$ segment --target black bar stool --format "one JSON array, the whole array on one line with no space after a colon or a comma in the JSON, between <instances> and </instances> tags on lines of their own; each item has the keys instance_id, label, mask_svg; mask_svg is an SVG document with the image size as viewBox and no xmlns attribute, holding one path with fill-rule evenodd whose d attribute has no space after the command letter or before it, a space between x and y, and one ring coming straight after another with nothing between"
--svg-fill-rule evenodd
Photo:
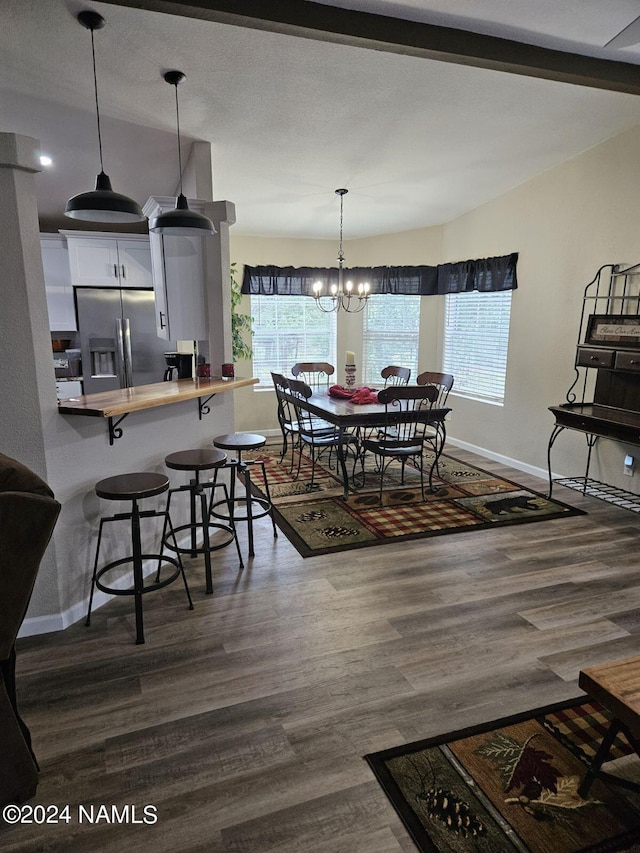
<instances>
[{"instance_id":1,"label":"black bar stool","mask_svg":"<svg viewBox=\"0 0 640 853\"><path fill-rule=\"evenodd\" d=\"M113 476L99 481L95 487L96 494L106 500L132 501L132 511L101 518L97 543L86 624L90 625L94 588L113 595L134 595L137 645L144 643L142 595L166 586L182 575L190 610L193 605L180 557L165 556L161 545L161 554L142 554L140 518L163 517L174 537L173 527L167 510L150 510L140 511L137 501L167 492L170 479L161 473L141 472ZM130 519L132 555L113 561L98 570L99 553L104 523ZM101 578L110 571L128 563L132 563L133 579L133 589L122 589L108 586L101 582ZM145 584L143 574L143 560L156 560L159 566L155 581ZM175 568L167 578L160 580L162 563L169 563Z\"/></svg>"},{"instance_id":2,"label":"black bar stool","mask_svg":"<svg viewBox=\"0 0 640 853\"><path fill-rule=\"evenodd\" d=\"M215 447L236 452L236 458L227 461L226 467L231 468L230 493L228 502L221 501L212 505L211 512L215 517L226 520L247 521L248 531L249 557L254 556L253 531L253 520L267 515L271 515L274 537L277 537L277 530L273 516L271 500L264 462L260 460L243 460L242 453L246 451L258 449L266 443L266 438L260 434L242 433L236 433L218 436L212 441ZM251 484L250 467L255 465L261 467L265 488L266 497L251 496ZM245 483L245 497L235 498L235 477L236 473L243 475ZM238 516L235 511L235 504L245 504L246 514ZM221 506L227 502L229 516L216 512L216 508Z\"/></svg>"},{"instance_id":3,"label":"black bar stool","mask_svg":"<svg viewBox=\"0 0 640 853\"><path fill-rule=\"evenodd\" d=\"M190 496L190 523L175 527L174 533L171 537L167 536L167 519L163 533L163 546L180 554L188 553L193 557L199 554L204 554L206 585L206 594L213 594L211 559L211 553L225 547L235 540L241 570L244 566L232 514L227 524L211 522L205 489L211 489L212 497L215 489L221 487L224 491L227 505L229 500L225 483L217 483L217 471L226 465L228 455L220 450L203 448L176 452L165 457L165 465L170 469L193 472L194 476L189 483L169 490L166 508L168 520L171 498L174 493L188 491ZM177 545L177 534L186 530L190 532L190 548ZM227 534L222 541L215 544L211 544L211 532L222 531ZM216 470L213 481L201 482L200 477L201 472ZM202 545L197 545L197 531L202 530ZM200 521L197 517L197 497L200 497Z\"/></svg>"}]
</instances>

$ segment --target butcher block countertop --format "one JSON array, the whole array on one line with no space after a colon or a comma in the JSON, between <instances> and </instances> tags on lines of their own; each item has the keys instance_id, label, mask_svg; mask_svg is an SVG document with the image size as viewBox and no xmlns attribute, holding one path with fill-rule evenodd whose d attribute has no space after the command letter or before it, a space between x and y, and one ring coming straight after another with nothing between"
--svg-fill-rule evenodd
<instances>
[{"instance_id":1,"label":"butcher block countertop","mask_svg":"<svg viewBox=\"0 0 640 853\"><path fill-rule=\"evenodd\" d=\"M174 381L169 381L75 397L61 400L58 406L59 413L67 415L78 415L107 418L118 417L129 413L171 404L197 398L201 398L259 383L258 378L238 378L226 381L218 378L210 379L185 379Z\"/></svg>"}]
</instances>

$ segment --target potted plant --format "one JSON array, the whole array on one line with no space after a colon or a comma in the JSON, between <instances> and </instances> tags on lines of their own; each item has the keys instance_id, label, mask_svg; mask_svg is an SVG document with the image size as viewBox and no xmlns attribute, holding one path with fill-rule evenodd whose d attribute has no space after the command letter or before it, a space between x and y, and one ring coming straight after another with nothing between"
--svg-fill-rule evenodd
<instances>
[{"instance_id":1,"label":"potted plant","mask_svg":"<svg viewBox=\"0 0 640 853\"><path fill-rule=\"evenodd\" d=\"M242 313L239 309L242 299L241 287L236 278L236 265L234 261L231 265L230 271L231 293L232 350L234 363L241 359L248 360L252 358L252 347L245 340L243 333L247 333L253 336L252 323L252 316Z\"/></svg>"}]
</instances>

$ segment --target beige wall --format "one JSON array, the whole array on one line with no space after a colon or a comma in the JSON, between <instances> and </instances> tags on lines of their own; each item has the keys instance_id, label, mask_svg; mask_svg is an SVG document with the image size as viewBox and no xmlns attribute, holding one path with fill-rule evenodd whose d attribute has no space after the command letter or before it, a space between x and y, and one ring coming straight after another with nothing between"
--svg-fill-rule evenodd
<instances>
[{"instance_id":1,"label":"beige wall","mask_svg":"<svg viewBox=\"0 0 640 853\"><path fill-rule=\"evenodd\" d=\"M366 265L437 264L441 253L441 228L437 227L359 240L345 241L346 266ZM238 237L231 230L231 256L237 264L238 276L241 280L243 265L316 266L337 266L337 241ZM273 391L258 390L254 387L235 392L235 408L236 426L238 430L252 430L260 432L279 431L276 415ZM359 354L362 350L362 314L346 316L340 314L338 318L337 337L337 353L351 350ZM437 314L427 300L423 300L419 363L433 366L436 357L435 336ZM250 375L252 365L241 361L237 366L238 375ZM241 311L250 314L250 299L244 296ZM340 363L337 367L337 382L344 382L343 367Z\"/></svg>"},{"instance_id":2,"label":"beige wall","mask_svg":"<svg viewBox=\"0 0 640 853\"><path fill-rule=\"evenodd\" d=\"M640 166L640 128L632 129L517 188L498 199L448 224L444 230L443 261L519 251L519 288L513 295L505 404L502 408L457 398L450 433L464 441L535 466L545 467L548 440L554 421L546 407L562 402L575 376L573 365L584 288L603 264L640 262L640 197L636 187ZM603 440L596 449L591 475L637 491L639 482L622 474L623 447ZM585 436L565 430L553 446L552 469L563 474L584 473Z\"/></svg>"},{"instance_id":3,"label":"beige wall","mask_svg":"<svg viewBox=\"0 0 640 853\"><path fill-rule=\"evenodd\" d=\"M345 243L346 264L381 265L434 263L519 252L519 289L513 294L505 406L491 405L455 396L450 398L453 409L449 425L451 439L518 462L525 467L546 469L547 445L554 421L547 407L562 402L574 376L573 366L583 290L600 266L607 263L631 264L640 261L640 199L637 177L640 173L640 126L606 142L444 226ZM273 240L231 236L232 257L240 264L335 265L336 245L331 241ZM438 369L443 299L426 296L421 303L420 369ZM621 473L624 453L640 456L640 450L602 441L594 453L592 476L638 491L640 482ZM277 428L272 395L250 391L236 400L237 429ZM585 441L582 435L566 431L557 439L552 458L554 471L564 475L584 473ZM339 348L358 349L358 318L347 318L353 322L347 337L339 331Z\"/></svg>"}]
</instances>

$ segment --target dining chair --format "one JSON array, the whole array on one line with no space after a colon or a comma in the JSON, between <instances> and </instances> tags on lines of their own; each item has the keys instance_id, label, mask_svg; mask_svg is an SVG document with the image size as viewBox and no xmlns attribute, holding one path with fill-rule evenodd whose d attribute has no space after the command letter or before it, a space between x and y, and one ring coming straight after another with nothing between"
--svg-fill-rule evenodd
<instances>
[{"instance_id":1,"label":"dining chair","mask_svg":"<svg viewBox=\"0 0 640 853\"><path fill-rule=\"evenodd\" d=\"M314 415L302 404L314 394L312 388L302 380L290 379L288 383L289 395L300 402L300 406L294 401L295 414L298 426L299 446L298 466L296 476L296 480L300 475L301 464L304 447L308 449L312 465L311 481L305 487L308 492L317 487L315 483L315 469L317 460L325 450L337 449L342 442L349 444L356 441L353 436L342 435L338 427L321 420Z\"/></svg>"},{"instance_id":2,"label":"dining chair","mask_svg":"<svg viewBox=\"0 0 640 853\"><path fill-rule=\"evenodd\" d=\"M428 416L439 394L435 386L410 386L391 386L378 392L378 401L386 406L381 430L376 438L370 437L364 440L363 447L366 452L371 452L378 458L379 480L379 501L382 503L384 473L393 460L399 460L401 464L401 481L403 485L406 460L413 460L420 472L421 494L425 501L423 459L424 437L429 421ZM432 489L432 465L429 475L429 488Z\"/></svg>"},{"instance_id":3,"label":"dining chair","mask_svg":"<svg viewBox=\"0 0 640 853\"><path fill-rule=\"evenodd\" d=\"M287 452L290 439L291 441L291 463L289 471L293 471L294 461L294 452L299 442L299 428L294 407L286 395L289 390L289 379L282 374L271 371L271 375L276 394L277 406L277 416L283 437L283 443L279 461L283 460Z\"/></svg>"},{"instance_id":4,"label":"dining chair","mask_svg":"<svg viewBox=\"0 0 640 853\"><path fill-rule=\"evenodd\" d=\"M389 365L381 371L381 376L385 381L384 387L399 385L408 385L411 374L411 369L405 367L393 365Z\"/></svg>"},{"instance_id":5,"label":"dining chair","mask_svg":"<svg viewBox=\"0 0 640 853\"><path fill-rule=\"evenodd\" d=\"M417 384L423 386L429 385L435 387L439 393L434 405L434 408L445 408L448 396L454 384L454 376L450 374L430 371L426 371L419 374L416 380ZM435 452L440 438L440 433L441 427L439 422L436 426L430 427L425 431L425 441L429 443ZM436 471L439 476L438 461L436 463Z\"/></svg>"},{"instance_id":6,"label":"dining chair","mask_svg":"<svg viewBox=\"0 0 640 853\"><path fill-rule=\"evenodd\" d=\"M335 367L329 363L325 362L297 362L292 368L292 374L296 380L303 381L315 391L322 390L326 390L329 386L330 378L335 372Z\"/></svg>"},{"instance_id":7,"label":"dining chair","mask_svg":"<svg viewBox=\"0 0 640 853\"><path fill-rule=\"evenodd\" d=\"M438 390L438 397L435 404L435 408L443 408L446 406L448 395L452 388L454 383L454 379L453 375L444 373L436 372L426 371L419 374L416 380L417 385L434 385Z\"/></svg>"}]
</instances>

